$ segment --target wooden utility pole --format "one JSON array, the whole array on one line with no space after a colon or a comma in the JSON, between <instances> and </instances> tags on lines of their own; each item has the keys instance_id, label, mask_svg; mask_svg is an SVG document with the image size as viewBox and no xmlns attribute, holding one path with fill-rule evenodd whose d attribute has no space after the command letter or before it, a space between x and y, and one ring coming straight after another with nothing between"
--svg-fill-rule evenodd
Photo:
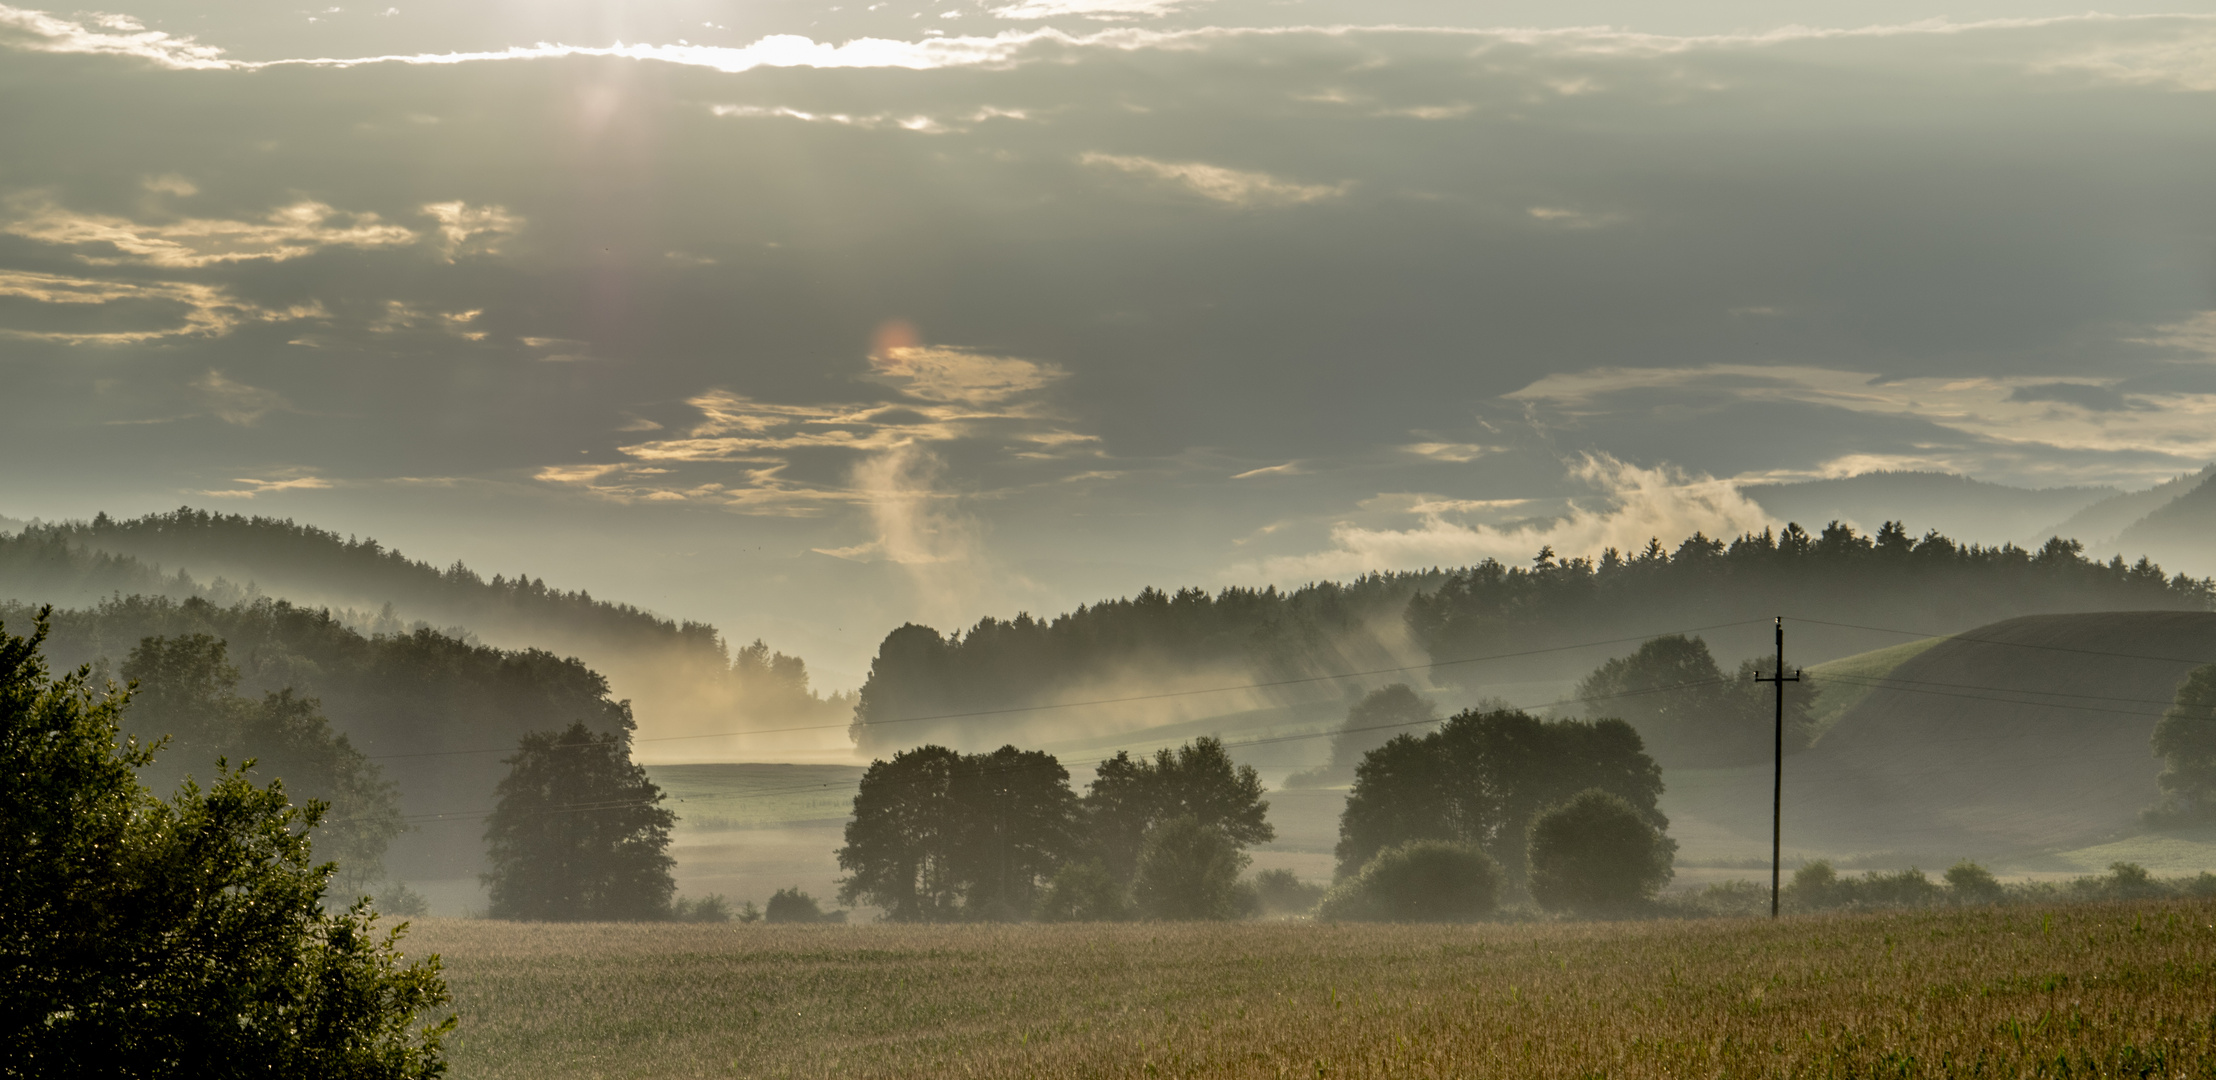
<instances>
[{"instance_id":1,"label":"wooden utility pole","mask_svg":"<svg viewBox=\"0 0 2216 1080\"><path fill-rule=\"evenodd\" d=\"M1775 683L1776 697L1773 790L1773 850L1771 915L1773 919L1779 918L1781 837L1783 732L1784 711L1783 702L1784 683L1801 681L1801 672L1797 668L1792 676L1785 675L1784 658L1784 634L1781 616L1776 618L1776 666L1774 675L1765 677L1757 674L1754 681Z\"/></svg>"}]
</instances>

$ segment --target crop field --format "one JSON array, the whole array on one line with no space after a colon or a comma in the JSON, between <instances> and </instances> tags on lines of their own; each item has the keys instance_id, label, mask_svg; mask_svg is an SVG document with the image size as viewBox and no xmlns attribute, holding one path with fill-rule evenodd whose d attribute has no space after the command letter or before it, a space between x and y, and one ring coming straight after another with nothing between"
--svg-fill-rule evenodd
<instances>
[{"instance_id":1,"label":"crop field","mask_svg":"<svg viewBox=\"0 0 2216 1080\"><path fill-rule=\"evenodd\" d=\"M459 1080L511 1077L1157 1077L2216 1076L2216 906L2201 900L2047 907L1933 909L1760 920L1342 927L1304 923L965 926L563 925L434 920L414 926L406 950L442 954L462 1019L451 1054Z\"/></svg>"}]
</instances>

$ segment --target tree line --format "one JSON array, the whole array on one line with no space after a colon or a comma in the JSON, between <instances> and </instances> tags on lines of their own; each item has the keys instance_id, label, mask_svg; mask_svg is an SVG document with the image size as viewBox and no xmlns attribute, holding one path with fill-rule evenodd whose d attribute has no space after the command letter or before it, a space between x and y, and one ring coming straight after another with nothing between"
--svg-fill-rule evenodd
<instances>
[{"instance_id":1,"label":"tree line","mask_svg":"<svg viewBox=\"0 0 2216 1080\"><path fill-rule=\"evenodd\" d=\"M1375 575L1295 589L1154 590L1044 618L985 619L953 635L910 623L884 638L856 705L852 733L864 751L879 752L930 741L952 746L990 745L1009 732L1051 738L1052 715L1011 715L1144 670L1156 685L1190 671L1235 670L1258 682L1408 664L1394 642L1409 641L1435 664L1506 652L1530 653L1621 635L1626 627L1665 629L1763 620L1781 612L1807 612L1835 622L1956 629L2039 611L2216 608L2216 582L2166 573L2151 561L2088 560L2078 542L2055 538L2038 549L1961 544L1933 531L1916 538L1895 521L1868 535L1836 522L1813 534L1796 524L1724 540L1697 533L1670 547L1655 538L1641 551L1565 558L1544 549L1526 567L1489 560L1461 569ZM1528 677L1575 676L1567 654L1529 660Z\"/></svg>"}]
</instances>

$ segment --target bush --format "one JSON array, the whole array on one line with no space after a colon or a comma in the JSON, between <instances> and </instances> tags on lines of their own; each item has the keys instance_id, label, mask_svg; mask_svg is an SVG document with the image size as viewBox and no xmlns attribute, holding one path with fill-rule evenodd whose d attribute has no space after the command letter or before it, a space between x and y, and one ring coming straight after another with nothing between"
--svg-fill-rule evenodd
<instances>
[{"instance_id":1,"label":"bush","mask_svg":"<svg viewBox=\"0 0 2216 1080\"><path fill-rule=\"evenodd\" d=\"M1990 904L1999 902L2005 895L2005 888L1988 870L1970 860L1963 860L1951 867L1944 875L1950 899L1960 904Z\"/></svg>"},{"instance_id":2,"label":"bush","mask_svg":"<svg viewBox=\"0 0 2216 1080\"><path fill-rule=\"evenodd\" d=\"M1260 872L1251 883L1260 909L1266 914L1304 914L1314 909L1327 891L1323 886L1300 880L1290 869L1274 869Z\"/></svg>"},{"instance_id":3,"label":"bush","mask_svg":"<svg viewBox=\"0 0 2216 1080\"><path fill-rule=\"evenodd\" d=\"M1840 879L1828 861L1816 860L1805 864L1795 871L1792 880L1783 890L1782 901L1784 905L1800 909L1815 910L1836 906L1840 901Z\"/></svg>"},{"instance_id":4,"label":"bush","mask_svg":"<svg viewBox=\"0 0 2216 1080\"><path fill-rule=\"evenodd\" d=\"M1594 913L1626 910L1652 897L1672 878L1671 861L1676 846L1623 798L1598 788L1590 788L1535 819L1529 831L1530 891L1535 901L1549 911L1571 910Z\"/></svg>"},{"instance_id":5,"label":"bush","mask_svg":"<svg viewBox=\"0 0 2216 1080\"><path fill-rule=\"evenodd\" d=\"M847 913L843 911L826 912L821 909L817 900L797 887L775 891L764 909L764 921L771 923L845 923Z\"/></svg>"},{"instance_id":6,"label":"bush","mask_svg":"<svg viewBox=\"0 0 2216 1080\"><path fill-rule=\"evenodd\" d=\"M722 923L732 921L733 914L725 898L719 894L711 894L695 901L680 897L673 901L670 917L675 921L693 923Z\"/></svg>"},{"instance_id":7,"label":"bush","mask_svg":"<svg viewBox=\"0 0 2216 1080\"><path fill-rule=\"evenodd\" d=\"M1325 896L1318 911L1319 918L1338 921L1457 922L1483 918L1496 910L1501 877L1499 868L1492 858L1473 848L1439 841L1414 841L1383 850L1353 876L1342 881Z\"/></svg>"},{"instance_id":8,"label":"bush","mask_svg":"<svg viewBox=\"0 0 2216 1080\"><path fill-rule=\"evenodd\" d=\"M1039 905L1036 917L1049 922L1101 922L1126 920L1131 916L1130 904L1124 886L1113 878L1099 860L1066 863L1050 881Z\"/></svg>"},{"instance_id":9,"label":"bush","mask_svg":"<svg viewBox=\"0 0 2216 1080\"><path fill-rule=\"evenodd\" d=\"M1218 920L1238 918L1251 910L1252 894L1240 888L1239 876L1250 860L1222 828L1202 825L1197 817L1189 814L1169 819L1151 829L1139 856L1134 891L1135 906L1143 917L1160 920Z\"/></svg>"},{"instance_id":10,"label":"bush","mask_svg":"<svg viewBox=\"0 0 2216 1080\"><path fill-rule=\"evenodd\" d=\"M429 913L427 900L401 882L394 882L378 896L375 902L376 910L382 915L409 918L425 917Z\"/></svg>"}]
</instances>

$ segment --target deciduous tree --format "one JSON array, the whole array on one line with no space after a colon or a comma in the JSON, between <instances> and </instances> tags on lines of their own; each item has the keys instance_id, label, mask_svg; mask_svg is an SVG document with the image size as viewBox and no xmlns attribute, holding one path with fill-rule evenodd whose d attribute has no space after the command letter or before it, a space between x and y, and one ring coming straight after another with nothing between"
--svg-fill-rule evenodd
<instances>
[{"instance_id":1,"label":"deciduous tree","mask_svg":"<svg viewBox=\"0 0 2216 1080\"><path fill-rule=\"evenodd\" d=\"M509 763L512 771L495 788L496 806L487 826L489 913L492 917L527 920L651 920L667 918L675 888L667 849L675 814L661 805L663 793L630 758L626 739L614 732L598 733L575 721L567 729L526 734Z\"/></svg>"}]
</instances>

